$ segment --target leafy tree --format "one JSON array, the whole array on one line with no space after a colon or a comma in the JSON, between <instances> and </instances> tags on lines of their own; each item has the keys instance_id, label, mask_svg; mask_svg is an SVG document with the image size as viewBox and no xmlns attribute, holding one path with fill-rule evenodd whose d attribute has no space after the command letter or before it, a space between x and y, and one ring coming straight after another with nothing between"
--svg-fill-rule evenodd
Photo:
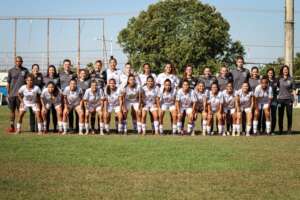
<instances>
[{"instance_id":1,"label":"leafy tree","mask_svg":"<svg viewBox=\"0 0 300 200\"><path fill-rule=\"evenodd\" d=\"M118 40L124 51L128 56L130 61L135 68L139 68L144 62L150 63L155 71L160 71L164 64L169 61L173 62L177 68L177 71L182 72L184 66L188 63L192 63L198 68L197 71L201 71L204 66L208 64L224 62L232 63L236 55L244 55L244 49L241 43L237 41L232 41L229 34L230 25L215 8L207 4L204 4L197 0L165 0L149 6L147 10L142 12L136 17L130 19L127 26L119 33ZM217 66L211 66L214 72Z\"/></svg>"}]
</instances>

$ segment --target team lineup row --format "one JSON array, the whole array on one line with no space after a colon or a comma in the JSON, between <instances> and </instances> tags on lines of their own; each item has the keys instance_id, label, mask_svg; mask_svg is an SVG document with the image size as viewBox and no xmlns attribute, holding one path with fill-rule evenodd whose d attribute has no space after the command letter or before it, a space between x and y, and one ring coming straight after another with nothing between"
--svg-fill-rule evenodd
<instances>
[{"instance_id":1,"label":"team lineup row","mask_svg":"<svg viewBox=\"0 0 300 200\"><path fill-rule=\"evenodd\" d=\"M285 100L293 101L293 95L294 85L287 66L282 67L281 77L276 80L274 70L268 70L268 74L272 74L274 81L268 77L258 78L258 68L252 68L251 73L242 66L244 61L241 56L237 60L237 68L229 72L225 66L220 69L220 74L217 78L212 76L209 68L204 68L204 77L197 79L193 77L192 66L187 64L182 80L174 74L174 67L170 63L165 65L164 72L156 76L151 70L149 63L143 66L144 71L140 74L134 73L130 63L125 64L123 73L116 69L117 62L115 58L111 58L109 69L103 71L101 61L95 62L95 69L87 75L86 70L78 69L76 78L70 70L71 63L68 59L64 61L64 71L57 76L55 66L49 66L47 74L42 81L33 73L28 75L25 68L16 66L10 70L8 79L9 101L11 110L19 108L19 118L15 132L20 134L22 121L25 112L30 108L34 111L38 122L38 130L40 134L47 131L48 120L47 115L53 107L56 112L59 131L63 134L67 134L69 113L74 111L79 115L79 134L94 132L94 128L91 124L91 116L98 114L101 135L108 131L112 112L116 114L116 130L121 133L127 133L127 114L131 111L134 130L141 134L146 134L146 117L149 111L155 134L164 134L163 120L166 110L171 113L172 134L183 134L185 117L188 121L187 134L194 135L195 121L201 116L202 135L212 134L213 119L216 115L217 127L219 135L240 135L243 130L241 124L245 125L244 131L248 137L250 133L257 134L257 128L262 114L265 119L266 134L269 134L274 131L271 108L275 101ZM26 81L26 85L22 85L21 74ZM227 124L227 130L223 127ZM32 69L37 68L34 64ZM42 87L40 83L45 83ZM21 59L17 57L16 61Z\"/></svg>"}]
</instances>

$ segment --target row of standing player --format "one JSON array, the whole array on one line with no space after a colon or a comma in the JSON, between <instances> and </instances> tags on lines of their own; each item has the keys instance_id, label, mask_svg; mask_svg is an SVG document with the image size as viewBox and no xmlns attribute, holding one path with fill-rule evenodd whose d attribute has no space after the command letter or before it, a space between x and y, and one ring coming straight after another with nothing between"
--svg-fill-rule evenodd
<instances>
[{"instance_id":1,"label":"row of standing player","mask_svg":"<svg viewBox=\"0 0 300 200\"><path fill-rule=\"evenodd\" d=\"M151 73L150 65L146 63L143 67L144 69L144 73L137 75L133 75L137 86L139 88L146 84L146 80L149 75L151 75L154 85L153 83L154 88L156 85L161 86L165 84L165 80L169 80L173 89L173 90L183 86L183 83L186 82L189 84L189 88L193 89L197 82L201 85L203 85L205 91L209 90L213 84L219 86L223 90L227 87L227 83L233 81L234 84L228 84L233 86L235 90L233 90L233 97L238 88L239 90L241 84L243 84L247 79L251 87L251 80L252 79L248 80L249 76L249 71L243 68L235 72L233 71L229 77L227 67L222 67L220 71L220 75L217 79L212 76L211 75L209 68L205 68L204 73L205 76L199 81L192 76L192 66L188 65L185 70L184 78L182 79L186 81L179 81L179 78L173 73L174 71L172 64L166 64L164 72L160 74L156 77L155 74ZM103 71L99 70L99 65L101 66L101 62L97 61L95 71L91 75L93 82L95 82L97 87L104 88L105 83L113 79L116 85L120 88L127 88L129 80L129 74L132 74L132 69L130 64L126 64L124 69L124 73L122 73L118 70L116 68L117 63L115 58L111 58L110 63L110 67L104 75ZM145 124L142 119L146 117L142 103L138 100L139 105L139 109L133 109L133 119L134 127L137 127L137 130L145 131ZM179 119L183 117L187 114L190 122L191 122L188 126L188 132L192 131L194 124L195 112L199 111L199 108L194 108L192 114L193 112L193 119L190 119L190 111L188 114L185 109L182 116L181 115L180 102L178 107L174 100L173 109L175 106L176 114L172 112L172 118ZM61 87L66 89L66 85L65 83L67 79L73 80L74 78L73 74L68 72L71 64L69 60L64 60L64 72L59 75L60 79L59 80ZM161 119L163 115L161 111L163 106L157 105L157 110L159 110L154 112L155 108L150 109L150 107L148 106L152 114L151 116L154 121L155 132L158 133L158 126L162 131L162 121ZM219 123L219 132L222 133L224 129L220 127L223 126L225 119L223 114L218 114L223 112L224 109L227 113L226 103L225 101L225 107L220 108L217 114ZM78 70L79 76L76 85L84 91L89 87L82 87L82 81L87 82L86 78L85 80L86 75L84 70ZM208 105L206 109L206 106L203 111L200 110L203 114L203 126L205 127L207 120L204 119L210 119L211 114L207 114L209 106ZM172 120L173 122L173 133L176 125L176 130L181 132L180 123L184 120ZM256 112L252 113L252 115L246 118L254 119L253 124L253 132L256 133L256 128L257 121L255 116L257 116ZM233 105L234 109L237 110L232 116L234 120L232 121L238 121L240 111L235 107L239 107L237 105ZM257 102L253 100L252 106L252 110L258 110L255 108L261 108L258 106L254 106L259 104L260 98L261 97L257 97ZM81 117L79 129L80 127L80 133L84 126L88 128L88 122L83 125L83 121L88 121L83 119L85 117ZM240 132L239 123L235 122L232 127L233 132ZM272 95L272 91L268 88L266 92L259 92L263 95L267 95L270 101ZM268 109L265 104L265 115L267 119L270 119ZM107 130L107 123L104 122L109 120L105 117L101 117L102 121L105 125L104 126ZM120 128L122 124L124 130L126 131L126 127L123 122L118 125ZM50 79L50 81L48 76L48 82L51 81L50 83L54 82L54 85L60 85L56 82ZM106 78L104 83L100 84L105 74ZM269 120L267 121L267 131L269 134ZM50 66L47 74L52 74L50 69L54 66ZM65 123L59 123L59 127L66 126ZM248 127L252 121L253 120L247 120ZM84 108L81 113L75 109L79 113L84 115ZM97 72L101 72L101 76L97 76ZM102 116L104 115L103 107L101 110ZM125 99L123 98L124 103L122 104L126 105ZM122 105L120 110L124 112ZM209 126L207 126L208 132L210 132ZM67 110L62 116L69 112ZM234 79L234 75L239 77ZM66 121L66 119L62 119L61 121ZM237 59L237 67L238 63L239 59ZM231 112L233 112L233 108L231 108ZM122 118L126 118L123 114ZM268 82L268 79L262 79L265 80ZM264 101L266 105L267 104L265 99ZM40 130L42 129L39 123ZM259 78L257 82L257 85L259 82ZM219 85L215 84L217 81ZM129 110L128 106L125 107ZM212 112L215 112L214 108ZM90 116L87 113L86 116ZM67 118L66 116L61 118ZM89 84L83 84L86 85L91 85ZM179 123L175 124L176 121ZM249 89L249 84L247 84ZM204 128L204 133L206 128ZM177 92L180 94L180 91ZM104 104L101 105L104 107ZM242 62L244 61L240 59ZM254 69L251 71L255 71ZM210 102L208 98L208 102ZM181 103L185 104L184 102ZM101 122L100 125L101 128ZM248 134L248 128L247 131Z\"/></svg>"}]
</instances>

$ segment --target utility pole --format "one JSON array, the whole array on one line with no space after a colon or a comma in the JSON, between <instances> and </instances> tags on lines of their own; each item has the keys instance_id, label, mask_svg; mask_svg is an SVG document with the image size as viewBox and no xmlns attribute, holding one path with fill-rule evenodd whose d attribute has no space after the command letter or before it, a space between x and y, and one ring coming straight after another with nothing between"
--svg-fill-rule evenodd
<instances>
[{"instance_id":1,"label":"utility pole","mask_svg":"<svg viewBox=\"0 0 300 200\"><path fill-rule=\"evenodd\" d=\"M81 32L81 19L78 19L78 41L77 56L77 66L78 68L76 69L80 69L80 46Z\"/></svg>"},{"instance_id":2,"label":"utility pole","mask_svg":"<svg viewBox=\"0 0 300 200\"><path fill-rule=\"evenodd\" d=\"M17 49L17 18L14 18L14 30L13 45L13 57L14 55L13 59L13 63L15 63L15 59L17 55L17 51L16 53Z\"/></svg>"},{"instance_id":3,"label":"utility pole","mask_svg":"<svg viewBox=\"0 0 300 200\"><path fill-rule=\"evenodd\" d=\"M47 22L47 68L50 64L50 20L48 17Z\"/></svg>"},{"instance_id":4,"label":"utility pole","mask_svg":"<svg viewBox=\"0 0 300 200\"><path fill-rule=\"evenodd\" d=\"M284 50L285 56L285 64L289 66L291 75L293 74L294 53L294 0L285 0L285 52Z\"/></svg>"}]
</instances>

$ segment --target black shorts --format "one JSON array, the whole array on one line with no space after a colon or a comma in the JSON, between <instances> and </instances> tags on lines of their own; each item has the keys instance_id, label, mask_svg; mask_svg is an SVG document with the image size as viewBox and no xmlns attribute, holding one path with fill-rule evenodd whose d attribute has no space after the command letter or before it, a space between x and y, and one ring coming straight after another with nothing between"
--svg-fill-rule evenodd
<instances>
[{"instance_id":1,"label":"black shorts","mask_svg":"<svg viewBox=\"0 0 300 200\"><path fill-rule=\"evenodd\" d=\"M11 111L16 111L14 110L19 109L20 105L20 101L18 97L14 96L12 97L8 97L8 106Z\"/></svg>"}]
</instances>

